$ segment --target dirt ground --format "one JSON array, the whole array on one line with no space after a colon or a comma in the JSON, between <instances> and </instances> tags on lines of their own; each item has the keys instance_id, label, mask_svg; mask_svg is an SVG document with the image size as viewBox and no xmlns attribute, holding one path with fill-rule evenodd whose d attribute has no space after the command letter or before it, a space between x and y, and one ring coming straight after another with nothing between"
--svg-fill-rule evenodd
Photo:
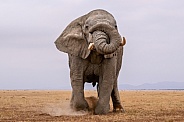
<instances>
[{"instance_id":1,"label":"dirt ground","mask_svg":"<svg viewBox=\"0 0 184 122\"><path fill-rule=\"evenodd\" d=\"M71 95L71 91L46 91L18 90L10 91L4 90L0 90L0 121L73 121L77 122L80 121L87 122L91 121L95 122L107 122L105 121L114 122L126 122L133 121L140 122L149 121L147 122L156 121L172 122L179 121L184 121L184 91L120 91L121 101L126 113L119 113L121 112L113 113L112 110L112 102L111 105L111 109L108 115L94 115L90 112L83 112L85 111L76 112L70 109L69 104ZM85 91L85 96L97 96L96 91Z\"/></svg>"}]
</instances>

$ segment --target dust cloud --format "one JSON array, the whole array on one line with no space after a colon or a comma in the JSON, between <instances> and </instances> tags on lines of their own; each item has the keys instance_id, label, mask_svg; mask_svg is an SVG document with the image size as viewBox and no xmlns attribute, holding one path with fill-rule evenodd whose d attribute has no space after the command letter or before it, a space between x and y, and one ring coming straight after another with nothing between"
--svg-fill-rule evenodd
<instances>
[{"instance_id":1,"label":"dust cloud","mask_svg":"<svg viewBox=\"0 0 184 122\"><path fill-rule=\"evenodd\" d=\"M68 101L59 103L48 104L45 106L44 107L42 111L42 113L47 114L49 114L51 116L58 116L67 115L76 116L85 115L89 113L85 111L75 111L71 109L70 104Z\"/></svg>"}]
</instances>

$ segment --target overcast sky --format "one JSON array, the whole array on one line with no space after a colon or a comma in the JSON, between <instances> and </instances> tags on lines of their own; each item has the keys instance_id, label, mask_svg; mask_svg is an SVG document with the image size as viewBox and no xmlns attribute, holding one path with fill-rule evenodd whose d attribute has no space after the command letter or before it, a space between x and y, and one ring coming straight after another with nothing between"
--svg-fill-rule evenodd
<instances>
[{"instance_id":1,"label":"overcast sky","mask_svg":"<svg viewBox=\"0 0 184 122\"><path fill-rule=\"evenodd\" d=\"M165 81L184 82L184 6L184 1L180 0L122 0L109 0L109 2L102 0L39 0L1 0L0 3L0 89L66 89L70 88L70 83L68 61L67 54L58 51L55 46L54 42L64 29L70 22L78 17L87 13L95 9L104 9L112 13L117 21L120 34L126 37L127 43L124 49L123 64L119 78L119 84L128 84L137 85L145 83L152 83Z\"/></svg>"}]
</instances>

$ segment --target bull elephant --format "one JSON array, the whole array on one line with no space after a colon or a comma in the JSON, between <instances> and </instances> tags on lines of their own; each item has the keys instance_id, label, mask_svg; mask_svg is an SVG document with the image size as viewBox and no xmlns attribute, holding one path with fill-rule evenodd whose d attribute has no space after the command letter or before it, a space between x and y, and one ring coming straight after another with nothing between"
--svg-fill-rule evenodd
<instances>
[{"instance_id":1,"label":"bull elephant","mask_svg":"<svg viewBox=\"0 0 184 122\"><path fill-rule=\"evenodd\" d=\"M92 83L93 87L97 84L98 97L99 97L95 110L95 114L108 114L110 107L109 103L110 101L110 97L112 98L113 106L113 110L116 111L117 109L123 111L117 86L117 81L122 62L123 50L123 46L125 45L126 41L124 37L122 39L118 32L117 25L115 20L113 16L108 12L104 10L98 9L99 10L94 10L85 15L82 16L76 19L69 24L55 42L57 49L63 52L68 53L69 61L70 75L72 90L72 97L70 103L71 107L76 110L87 110L89 106L88 105L84 97L84 82Z\"/></svg>"}]
</instances>

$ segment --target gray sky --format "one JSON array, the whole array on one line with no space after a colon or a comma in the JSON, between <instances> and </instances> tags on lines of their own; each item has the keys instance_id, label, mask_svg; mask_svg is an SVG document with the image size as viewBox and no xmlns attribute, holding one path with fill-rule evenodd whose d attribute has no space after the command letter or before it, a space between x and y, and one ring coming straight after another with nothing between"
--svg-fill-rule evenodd
<instances>
[{"instance_id":1,"label":"gray sky","mask_svg":"<svg viewBox=\"0 0 184 122\"><path fill-rule=\"evenodd\" d=\"M117 21L121 35L126 37L127 43L124 49L124 53L123 66L120 73L119 80L119 84L129 84L136 85L146 83L152 83L165 81L184 82L184 47L184 43L183 39L184 33L184 1L180 0L177 1L173 0L138 0L115 0L107 2L108 1L90 0L49 0L1 0L0 3L0 89L65 89L70 88L70 81L67 54L58 51L55 47L54 42L64 29L72 20L97 8L104 9L113 14Z\"/></svg>"}]
</instances>

